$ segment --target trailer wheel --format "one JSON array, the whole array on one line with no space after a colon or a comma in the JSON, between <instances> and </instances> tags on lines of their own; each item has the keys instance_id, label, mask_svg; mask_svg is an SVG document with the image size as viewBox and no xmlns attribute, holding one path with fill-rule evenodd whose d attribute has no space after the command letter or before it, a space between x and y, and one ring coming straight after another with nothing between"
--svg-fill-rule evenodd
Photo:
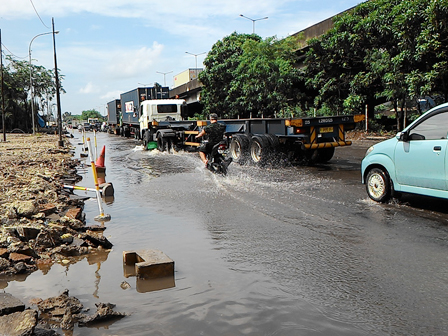
<instances>
[{"instance_id":1,"label":"trailer wheel","mask_svg":"<svg viewBox=\"0 0 448 336\"><path fill-rule=\"evenodd\" d=\"M272 134L265 134L264 136L266 137L272 149L276 149L280 144L277 136L276 136Z\"/></svg>"},{"instance_id":2,"label":"trailer wheel","mask_svg":"<svg viewBox=\"0 0 448 336\"><path fill-rule=\"evenodd\" d=\"M231 156L233 160L233 162L236 162L240 164L244 164L247 160L248 156L248 151L250 143L249 139L246 135L242 134L236 134L232 136L232 139L229 147L229 151Z\"/></svg>"},{"instance_id":3,"label":"trailer wheel","mask_svg":"<svg viewBox=\"0 0 448 336\"><path fill-rule=\"evenodd\" d=\"M366 190L370 198L375 201L385 203L390 199L392 192L391 182L389 177L387 173L383 169L377 168L372 168L368 173L366 179Z\"/></svg>"},{"instance_id":4,"label":"trailer wheel","mask_svg":"<svg viewBox=\"0 0 448 336\"><path fill-rule=\"evenodd\" d=\"M320 163L325 163L331 160L334 154L335 150L336 149L333 147L329 148L317 149L317 162Z\"/></svg>"},{"instance_id":5,"label":"trailer wheel","mask_svg":"<svg viewBox=\"0 0 448 336\"><path fill-rule=\"evenodd\" d=\"M261 135L256 135L258 136L253 136L251 140L250 149L251 158L253 163L262 165L267 163L269 159L270 153L270 145L268 140L265 136Z\"/></svg>"}]
</instances>

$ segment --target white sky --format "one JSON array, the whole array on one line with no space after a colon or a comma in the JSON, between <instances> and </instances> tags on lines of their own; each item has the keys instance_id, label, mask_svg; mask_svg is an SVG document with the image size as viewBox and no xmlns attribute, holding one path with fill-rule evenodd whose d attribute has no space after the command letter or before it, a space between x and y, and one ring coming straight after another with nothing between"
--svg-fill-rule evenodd
<instances>
[{"instance_id":1,"label":"white sky","mask_svg":"<svg viewBox=\"0 0 448 336\"><path fill-rule=\"evenodd\" d=\"M164 86L164 77L167 86L172 87L175 75L195 66L195 56L186 53L198 54L209 51L215 42L235 31L239 33L252 33L253 22L238 15L242 14L253 19L268 17L255 23L255 32L263 38L274 36L283 38L359 4L361 0L192 0L157 0L31 0L0 0L0 28L4 54L12 54L18 59L27 60L30 42L35 35L52 31L51 21L54 17L55 29L60 32L56 37L57 60L58 68L65 77L62 84L67 93L61 96L62 111L80 115L83 110L95 109L106 115L106 104L123 93L143 85L152 86L156 81ZM49 69L54 67L52 35L38 36L31 44L33 64L42 65ZM198 67L203 67L202 63L206 54L197 56ZM34 12L33 3L39 15Z\"/></svg>"}]
</instances>

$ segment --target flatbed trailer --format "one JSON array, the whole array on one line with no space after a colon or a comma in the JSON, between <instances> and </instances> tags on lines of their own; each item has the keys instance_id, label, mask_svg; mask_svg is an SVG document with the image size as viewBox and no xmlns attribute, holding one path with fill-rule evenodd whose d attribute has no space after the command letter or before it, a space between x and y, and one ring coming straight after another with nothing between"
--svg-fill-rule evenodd
<instances>
[{"instance_id":1,"label":"flatbed trailer","mask_svg":"<svg viewBox=\"0 0 448 336\"><path fill-rule=\"evenodd\" d=\"M335 147L350 146L352 142L345 139L346 131L354 129L356 124L364 120L364 115L360 115L302 118L280 118L240 119L224 119L217 121L226 125L225 137L229 146L229 153L235 162L242 163L249 161L256 164L263 164L282 159L304 163L327 162L333 157ZM206 121L167 121L163 122L153 122L151 127L152 141L157 141L157 148L162 151L168 150L171 148L184 149L188 147L193 148L200 146L194 137L210 122Z\"/></svg>"}]
</instances>

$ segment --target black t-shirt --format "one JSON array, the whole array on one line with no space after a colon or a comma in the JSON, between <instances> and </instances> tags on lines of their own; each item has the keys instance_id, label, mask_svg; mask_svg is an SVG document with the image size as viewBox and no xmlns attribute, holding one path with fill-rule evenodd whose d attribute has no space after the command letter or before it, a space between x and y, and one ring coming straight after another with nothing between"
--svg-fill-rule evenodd
<instances>
[{"instance_id":1,"label":"black t-shirt","mask_svg":"<svg viewBox=\"0 0 448 336\"><path fill-rule=\"evenodd\" d=\"M209 143L216 143L220 142L223 138L224 132L225 132L226 126L217 122L215 123L211 123L204 128L204 130L208 138Z\"/></svg>"}]
</instances>

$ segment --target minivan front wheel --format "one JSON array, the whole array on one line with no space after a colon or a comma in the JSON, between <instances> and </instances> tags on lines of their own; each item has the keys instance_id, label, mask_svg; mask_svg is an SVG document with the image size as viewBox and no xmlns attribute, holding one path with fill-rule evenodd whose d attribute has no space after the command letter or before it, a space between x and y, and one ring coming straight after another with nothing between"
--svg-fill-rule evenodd
<instances>
[{"instance_id":1,"label":"minivan front wheel","mask_svg":"<svg viewBox=\"0 0 448 336\"><path fill-rule=\"evenodd\" d=\"M391 196L391 182L389 177L387 173L383 169L377 168L373 168L367 173L366 184L366 188L368 195L372 200L383 203L388 201Z\"/></svg>"}]
</instances>

